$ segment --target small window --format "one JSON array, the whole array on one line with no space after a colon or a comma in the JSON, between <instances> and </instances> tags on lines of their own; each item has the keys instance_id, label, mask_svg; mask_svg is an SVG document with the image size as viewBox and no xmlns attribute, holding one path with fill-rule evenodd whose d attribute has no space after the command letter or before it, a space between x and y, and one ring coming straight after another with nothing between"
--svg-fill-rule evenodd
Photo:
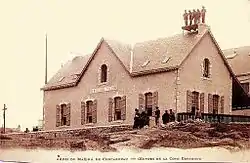
<instances>
[{"instance_id":1,"label":"small window","mask_svg":"<svg viewBox=\"0 0 250 163\"><path fill-rule=\"evenodd\" d=\"M144 62L142 66L143 67L144 67L150 63L150 61L148 60Z\"/></svg>"},{"instance_id":2,"label":"small window","mask_svg":"<svg viewBox=\"0 0 250 163\"><path fill-rule=\"evenodd\" d=\"M101 67L101 83L107 82L107 67L104 63Z\"/></svg>"},{"instance_id":3,"label":"small window","mask_svg":"<svg viewBox=\"0 0 250 163\"><path fill-rule=\"evenodd\" d=\"M153 101L153 95L150 91L149 93L146 93L145 96L145 110L148 116L152 116Z\"/></svg>"},{"instance_id":4,"label":"small window","mask_svg":"<svg viewBox=\"0 0 250 163\"><path fill-rule=\"evenodd\" d=\"M205 58L207 59L204 59L203 68L203 77L209 78L210 76L210 63L209 59Z\"/></svg>"},{"instance_id":5,"label":"small window","mask_svg":"<svg viewBox=\"0 0 250 163\"><path fill-rule=\"evenodd\" d=\"M161 62L163 63L167 63L171 58L172 57L165 57L163 61Z\"/></svg>"},{"instance_id":6,"label":"small window","mask_svg":"<svg viewBox=\"0 0 250 163\"><path fill-rule=\"evenodd\" d=\"M62 104L61 107L61 126L65 126L66 124L66 116L67 118L66 109L66 104Z\"/></svg>"},{"instance_id":7,"label":"small window","mask_svg":"<svg viewBox=\"0 0 250 163\"><path fill-rule=\"evenodd\" d=\"M62 77L59 79L59 83L60 82L66 77Z\"/></svg>"},{"instance_id":8,"label":"small window","mask_svg":"<svg viewBox=\"0 0 250 163\"><path fill-rule=\"evenodd\" d=\"M115 97L114 100L114 107L115 109L114 120L121 120L121 97Z\"/></svg>"},{"instance_id":9,"label":"small window","mask_svg":"<svg viewBox=\"0 0 250 163\"><path fill-rule=\"evenodd\" d=\"M93 116L92 112L93 106L93 101L88 101L86 102L87 114L87 123L92 123L93 121L92 116Z\"/></svg>"}]
</instances>

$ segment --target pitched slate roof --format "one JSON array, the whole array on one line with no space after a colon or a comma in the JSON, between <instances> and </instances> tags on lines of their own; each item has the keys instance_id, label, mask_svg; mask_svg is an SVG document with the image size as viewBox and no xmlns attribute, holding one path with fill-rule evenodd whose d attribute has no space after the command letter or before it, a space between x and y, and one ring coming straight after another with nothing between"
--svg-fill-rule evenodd
<instances>
[{"instance_id":1,"label":"pitched slate roof","mask_svg":"<svg viewBox=\"0 0 250 163\"><path fill-rule=\"evenodd\" d=\"M73 60L69 61L53 76L44 87L43 89L45 90L50 89L54 89L63 88L76 85L76 83L79 79L82 71L86 65L91 55L92 54L87 54L89 55L79 56L75 57Z\"/></svg>"},{"instance_id":2,"label":"pitched slate roof","mask_svg":"<svg viewBox=\"0 0 250 163\"><path fill-rule=\"evenodd\" d=\"M193 33L179 34L171 37L148 41L140 43L136 43L133 48L131 45L126 44L116 41L102 38L93 53L89 55L78 57L69 62L54 75L50 81L45 86L42 90L49 90L58 89L75 86L79 83L83 75L94 56L100 47L102 43L106 43L111 51L114 55L120 62L128 73L129 75L134 76L138 76L157 72L168 71L176 69L180 66L195 47L208 32L217 46L218 50L221 51L209 29L206 28L205 30L199 31L199 33ZM222 52L219 53L223 59L225 64L232 75L233 75L232 71L225 58ZM73 78L71 76L78 73L77 77Z\"/></svg>"},{"instance_id":3,"label":"pitched slate roof","mask_svg":"<svg viewBox=\"0 0 250 163\"><path fill-rule=\"evenodd\" d=\"M247 46L243 47L235 48L223 50L224 55L226 56L227 60L232 68L234 73L238 76L238 75L249 74L250 74L250 46Z\"/></svg>"},{"instance_id":4,"label":"pitched slate roof","mask_svg":"<svg viewBox=\"0 0 250 163\"><path fill-rule=\"evenodd\" d=\"M179 66L184 59L189 53L192 49L197 43L203 35L204 33L203 34L191 33L192 34L188 33L184 35L182 34L175 35L171 37L164 38L160 38L156 40L153 40L135 44L134 48L133 49L133 63L132 74L138 74L147 72L153 70L159 69L171 70Z\"/></svg>"}]
</instances>

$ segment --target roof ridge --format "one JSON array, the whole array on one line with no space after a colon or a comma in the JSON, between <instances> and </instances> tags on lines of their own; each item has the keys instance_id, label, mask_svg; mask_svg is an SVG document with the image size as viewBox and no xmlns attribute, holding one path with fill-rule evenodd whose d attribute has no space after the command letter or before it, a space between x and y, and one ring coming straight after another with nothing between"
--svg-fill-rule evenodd
<instances>
[{"instance_id":1,"label":"roof ridge","mask_svg":"<svg viewBox=\"0 0 250 163\"><path fill-rule=\"evenodd\" d=\"M147 40L134 43L134 47L135 46L138 44L143 44L149 42L160 40L166 39L169 38L173 38L180 35L184 35L181 33L179 33L174 35L163 37L158 37L154 39Z\"/></svg>"}]
</instances>

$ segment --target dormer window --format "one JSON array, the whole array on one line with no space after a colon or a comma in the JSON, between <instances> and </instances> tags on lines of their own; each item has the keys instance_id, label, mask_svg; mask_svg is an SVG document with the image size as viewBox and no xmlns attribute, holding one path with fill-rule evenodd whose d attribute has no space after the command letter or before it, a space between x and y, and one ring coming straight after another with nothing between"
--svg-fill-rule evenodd
<instances>
[{"instance_id":1,"label":"dormer window","mask_svg":"<svg viewBox=\"0 0 250 163\"><path fill-rule=\"evenodd\" d=\"M101 67L101 83L107 82L107 67L104 63Z\"/></svg>"},{"instance_id":2,"label":"dormer window","mask_svg":"<svg viewBox=\"0 0 250 163\"><path fill-rule=\"evenodd\" d=\"M59 83L60 82L66 77L62 77L59 79Z\"/></svg>"},{"instance_id":3,"label":"dormer window","mask_svg":"<svg viewBox=\"0 0 250 163\"><path fill-rule=\"evenodd\" d=\"M167 63L170 59L172 57L165 57L163 61L161 62L163 63Z\"/></svg>"},{"instance_id":4,"label":"dormer window","mask_svg":"<svg viewBox=\"0 0 250 163\"><path fill-rule=\"evenodd\" d=\"M143 67L144 67L150 63L150 61L148 60L144 62L142 66Z\"/></svg>"},{"instance_id":5,"label":"dormer window","mask_svg":"<svg viewBox=\"0 0 250 163\"><path fill-rule=\"evenodd\" d=\"M210 65L211 67L209 59L205 58L203 64L203 77L209 78L210 76Z\"/></svg>"}]
</instances>

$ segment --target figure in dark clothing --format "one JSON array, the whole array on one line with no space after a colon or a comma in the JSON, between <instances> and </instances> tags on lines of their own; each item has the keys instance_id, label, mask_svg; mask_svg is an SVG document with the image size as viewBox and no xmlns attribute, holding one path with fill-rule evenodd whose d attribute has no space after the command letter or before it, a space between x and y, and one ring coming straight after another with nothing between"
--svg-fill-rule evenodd
<instances>
[{"instance_id":1,"label":"figure in dark clothing","mask_svg":"<svg viewBox=\"0 0 250 163\"><path fill-rule=\"evenodd\" d=\"M189 21L189 25L192 25L193 18L193 14L190 9L188 13Z\"/></svg>"},{"instance_id":2,"label":"figure in dark clothing","mask_svg":"<svg viewBox=\"0 0 250 163\"><path fill-rule=\"evenodd\" d=\"M167 109L166 111L165 109L165 112L162 116L162 120L164 125L165 124L169 123L170 116Z\"/></svg>"},{"instance_id":3,"label":"figure in dark clothing","mask_svg":"<svg viewBox=\"0 0 250 163\"><path fill-rule=\"evenodd\" d=\"M175 120L175 114L172 110L171 108L170 111L170 122L174 122Z\"/></svg>"},{"instance_id":4,"label":"figure in dark clothing","mask_svg":"<svg viewBox=\"0 0 250 163\"><path fill-rule=\"evenodd\" d=\"M195 114L195 119L202 119L201 113L197 107Z\"/></svg>"},{"instance_id":5,"label":"figure in dark clothing","mask_svg":"<svg viewBox=\"0 0 250 163\"><path fill-rule=\"evenodd\" d=\"M141 114L140 119L140 123L139 128L142 128L146 125L147 121L146 123L147 119L147 115L144 110Z\"/></svg>"},{"instance_id":6,"label":"figure in dark clothing","mask_svg":"<svg viewBox=\"0 0 250 163\"><path fill-rule=\"evenodd\" d=\"M185 26L188 26L188 19L189 13L188 15L187 10L185 10L183 15L184 23L185 21Z\"/></svg>"},{"instance_id":7,"label":"figure in dark clothing","mask_svg":"<svg viewBox=\"0 0 250 163\"><path fill-rule=\"evenodd\" d=\"M201 14L202 22L203 23L205 23L205 20L206 10L204 6L202 6Z\"/></svg>"},{"instance_id":8,"label":"figure in dark clothing","mask_svg":"<svg viewBox=\"0 0 250 163\"><path fill-rule=\"evenodd\" d=\"M197 9L197 24L199 24L201 19L201 13L199 9Z\"/></svg>"},{"instance_id":9,"label":"figure in dark clothing","mask_svg":"<svg viewBox=\"0 0 250 163\"><path fill-rule=\"evenodd\" d=\"M145 115L146 113L145 117L145 121L143 122L145 122L144 126L147 126L145 125L149 126L150 119L148 113L146 111Z\"/></svg>"},{"instance_id":10,"label":"figure in dark clothing","mask_svg":"<svg viewBox=\"0 0 250 163\"><path fill-rule=\"evenodd\" d=\"M138 109L135 109L135 113L134 122L133 129L138 129L140 125L140 114Z\"/></svg>"},{"instance_id":11,"label":"figure in dark clothing","mask_svg":"<svg viewBox=\"0 0 250 163\"><path fill-rule=\"evenodd\" d=\"M159 107L156 107L155 116L155 124L158 125L159 124L160 112Z\"/></svg>"}]
</instances>

